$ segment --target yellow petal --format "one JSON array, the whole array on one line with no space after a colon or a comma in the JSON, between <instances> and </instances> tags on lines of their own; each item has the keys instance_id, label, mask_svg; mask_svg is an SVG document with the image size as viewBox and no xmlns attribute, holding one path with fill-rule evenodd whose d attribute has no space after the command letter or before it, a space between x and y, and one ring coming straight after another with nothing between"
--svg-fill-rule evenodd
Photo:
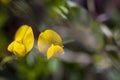
<instances>
[{"instance_id":1,"label":"yellow petal","mask_svg":"<svg viewBox=\"0 0 120 80\"><path fill-rule=\"evenodd\" d=\"M38 41L38 48L40 52L45 54L47 51L47 50L51 44L51 43L41 38L39 38Z\"/></svg>"},{"instance_id":2,"label":"yellow petal","mask_svg":"<svg viewBox=\"0 0 120 80\"><path fill-rule=\"evenodd\" d=\"M29 27L28 25L23 25L16 31L15 36L15 41L23 42L21 41L23 40L25 33L26 35L26 32Z\"/></svg>"},{"instance_id":3,"label":"yellow petal","mask_svg":"<svg viewBox=\"0 0 120 80\"><path fill-rule=\"evenodd\" d=\"M34 35L31 27L28 27L25 34L24 35L23 40L22 40L24 45L26 49L26 53L28 53L32 48L34 44Z\"/></svg>"},{"instance_id":4,"label":"yellow petal","mask_svg":"<svg viewBox=\"0 0 120 80\"><path fill-rule=\"evenodd\" d=\"M57 57L62 54L64 54L64 51L62 47L61 46L52 44L48 50L47 53L47 59L50 59L52 56Z\"/></svg>"},{"instance_id":5,"label":"yellow petal","mask_svg":"<svg viewBox=\"0 0 120 80\"><path fill-rule=\"evenodd\" d=\"M38 47L39 51L43 53L47 52L47 50L50 46L51 44L60 45L61 47L62 43L62 40L58 33L54 32L56 31L50 30L46 30L40 34L38 38Z\"/></svg>"},{"instance_id":6,"label":"yellow petal","mask_svg":"<svg viewBox=\"0 0 120 80\"><path fill-rule=\"evenodd\" d=\"M57 45L62 45L62 40L58 33L54 31L49 29L50 30L46 30L40 34L40 37L46 40L51 43L53 43Z\"/></svg>"},{"instance_id":7,"label":"yellow petal","mask_svg":"<svg viewBox=\"0 0 120 80\"><path fill-rule=\"evenodd\" d=\"M26 53L25 47L22 43L15 41L13 41L8 47L8 51L13 52L16 56L20 57L24 57Z\"/></svg>"},{"instance_id":8,"label":"yellow petal","mask_svg":"<svg viewBox=\"0 0 120 80\"><path fill-rule=\"evenodd\" d=\"M8 51L13 52L14 42L16 41L13 41L10 45L9 43L8 50Z\"/></svg>"},{"instance_id":9,"label":"yellow petal","mask_svg":"<svg viewBox=\"0 0 120 80\"><path fill-rule=\"evenodd\" d=\"M25 46L21 43L14 41L14 42L13 46L14 44L13 48L13 52L16 56L20 57L24 57L26 53Z\"/></svg>"}]
</instances>

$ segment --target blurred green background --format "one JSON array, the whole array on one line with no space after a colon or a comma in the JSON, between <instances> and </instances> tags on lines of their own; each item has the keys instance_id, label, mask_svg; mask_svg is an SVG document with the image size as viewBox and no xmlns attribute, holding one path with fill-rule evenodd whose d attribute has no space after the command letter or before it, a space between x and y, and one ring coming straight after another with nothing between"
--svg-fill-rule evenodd
<instances>
[{"instance_id":1,"label":"blurred green background","mask_svg":"<svg viewBox=\"0 0 120 80\"><path fill-rule=\"evenodd\" d=\"M0 80L120 80L120 0L0 0ZM53 58L49 60L38 51L37 46L37 40L39 33L46 29L52 29L59 33L62 36L65 54L57 58ZM7 47L14 39L14 35L17 29L24 24L32 26L34 32L35 38L35 42L34 47L30 53L26 57L22 58L18 58L11 53L7 51Z\"/></svg>"}]
</instances>

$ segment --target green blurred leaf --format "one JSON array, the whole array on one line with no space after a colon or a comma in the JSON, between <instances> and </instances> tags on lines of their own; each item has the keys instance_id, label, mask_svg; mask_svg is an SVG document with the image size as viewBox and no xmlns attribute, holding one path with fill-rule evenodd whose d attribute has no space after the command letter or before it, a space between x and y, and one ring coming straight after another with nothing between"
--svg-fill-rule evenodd
<instances>
[{"instance_id":1,"label":"green blurred leaf","mask_svg":"<svg viewBox=\"0 0 120 80\"><path fill-rule=\"evenodd\" d=\"M3 26L7 20L8 18L8 16L4 13L0 12L0 28L3 27Z\"/></svg>"},{"instance_id":2,"label":"green blurred leaf","mask_svg":"<svg viewBox=\"0 0 120 80\"><path fill-rule=\"evenodd\" d=\"M19 74L18 75L23 79L31 80L35 80L40 77L42 78L43 77L47 75L48 73L47 59L43 58L39 56L39 58L37 57L33 66L29 66L27 63L26 59L24 58L20 60L17 64L17 66Z\"/></svg>"},{"instance_id":3,"label":"green blurred leaf","mask_svg":"<svg viewBox=\"0 0 120 80\"><path fill-rule=\"evenodd\" d=\"M60 69L61 65L59 61L56 59L51 59L51 61L50 59L48 63L49 69L51 72L56 72Z\"/></svg>"},{"instance_id":4,"label":"green blurred leaf","mask_svg":"<svg viewBox=\"0 0 120 80\"><path fill-rule=\"evenodd\" d=\"M57 7L53 7L53 11L59 14L62 18L67 19L67 18L63 12L58 8Z\"/></svg>"}]
</instances>

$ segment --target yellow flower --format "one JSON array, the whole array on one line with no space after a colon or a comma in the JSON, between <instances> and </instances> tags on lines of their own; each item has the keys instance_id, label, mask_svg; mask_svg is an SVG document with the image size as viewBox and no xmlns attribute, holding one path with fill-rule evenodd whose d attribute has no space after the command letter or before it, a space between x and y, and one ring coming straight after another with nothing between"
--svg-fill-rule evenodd
<instances>
[{"instance_id":1,"label":"yellow flower","mask_svg":"<svg viewBox=\"0 0 120 80\"><path fill-rule=\"evenodd\" d=\"M8 46L8 51L13 52L16 56L20 57L24 57L33 47L34 43L34 37L33 32L31 27L27 25L22 25L17 31L15 35L14 41Z\"/></svg>"},{"instance_id":2,"label":"yellow flower","mask_svg":"<svg viewBox=\"0 0 120 80\"><path fill-rule=\"evenodd\" d=\"M60 56L58 55L64 54L64 52L62 44L62 40L58 33L54 32L56 31L50 30L46 30L40 34L38 38L38 48L40 52L46 54L47 55L47 59L49 59L54 56L55 57Z\"/></svg>"}]
</instances>

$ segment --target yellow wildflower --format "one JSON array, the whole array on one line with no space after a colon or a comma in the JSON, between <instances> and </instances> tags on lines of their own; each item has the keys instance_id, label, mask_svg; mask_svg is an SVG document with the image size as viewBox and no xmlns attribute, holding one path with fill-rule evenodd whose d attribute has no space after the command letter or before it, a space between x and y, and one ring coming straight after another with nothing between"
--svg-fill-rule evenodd
<instances>
[{"instance_id":1,"label":"yellow wildflower","mask_svg":"<svg viewBox=\"0 0 120 80\"><path fill-rule=\"evenodd\" d=\"M58 33L54 32L56 31L50 30L46 30L40 34L38 38L38 47L39 51L47 55L47 59L49 59L54 56L55 57L56 57L64 53L64 52L62 44L62 40Z\"/></svg>"},{"instance_id":2,"label":"yellow wildflower","mask_svg":"<svg viewBox=\"0 0 120 80\"><path fill-rule=\"evenodd\" d=\"M8 51L13 52L16 56L20 57L24 57L33 47L34 43L34 37L33 32L31 27L27 25L22 25L17 31L15 35L14 41L8 46Z\"/></svg>"}]
</instances>

